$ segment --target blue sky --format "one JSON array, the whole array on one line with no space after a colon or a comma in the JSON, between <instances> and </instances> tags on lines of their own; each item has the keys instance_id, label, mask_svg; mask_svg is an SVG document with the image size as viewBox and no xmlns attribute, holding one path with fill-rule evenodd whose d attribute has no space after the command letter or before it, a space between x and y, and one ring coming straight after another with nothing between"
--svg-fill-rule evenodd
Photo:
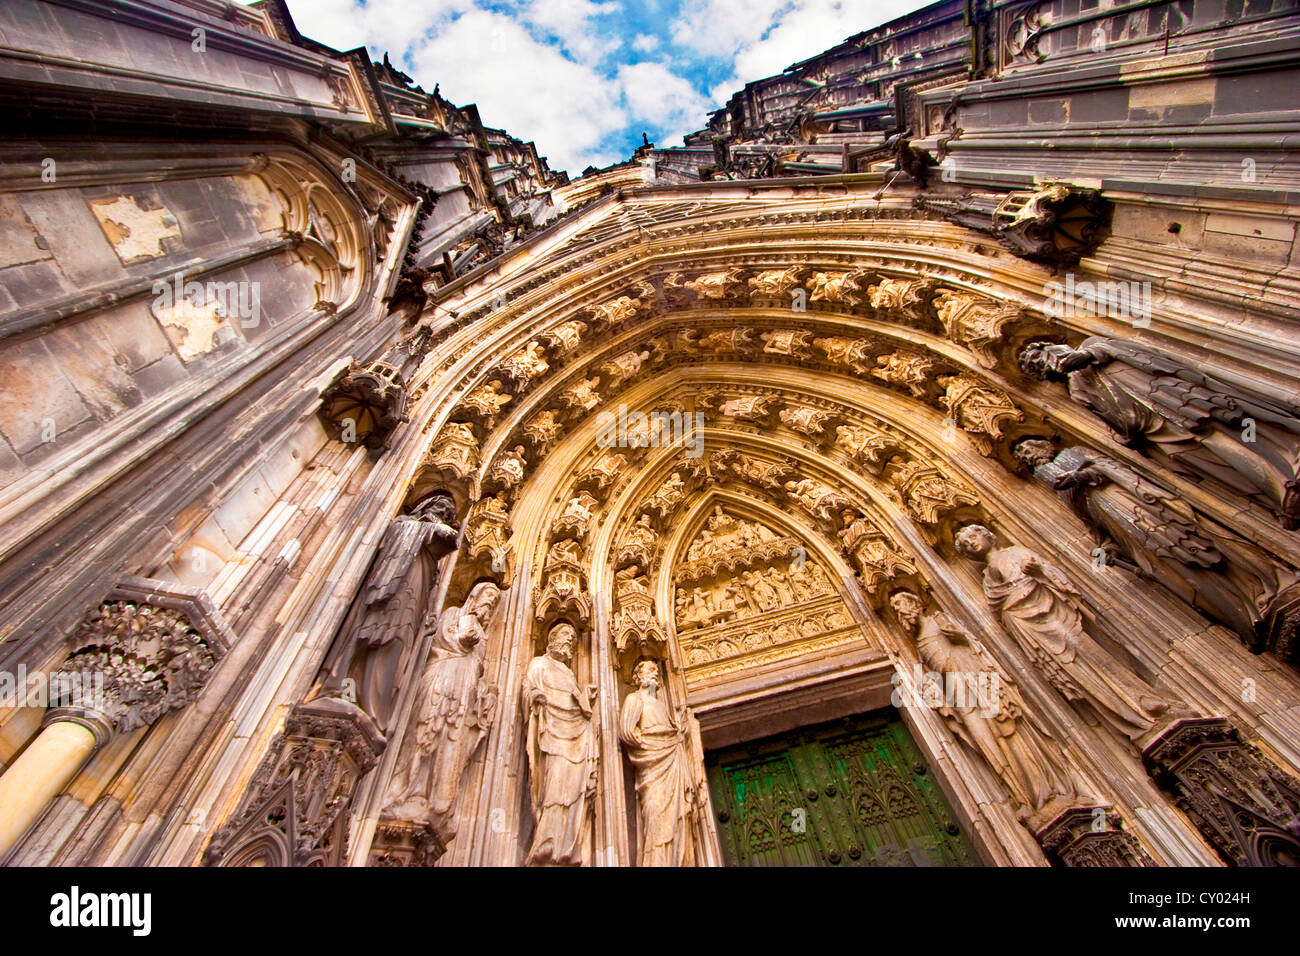
<instances>
[{"instance_id":1,"label":"blue sky","mask_svg":"<svg viewBox=\"0 0 1300 956\"><path fill-rule=\"evenodd\" d=\"M377 61L388 51L392 61L430 92L439 83L442 94L459 105L477 103L484 122L534 142L553 167L577 175L588 165L602 166L628 158L644 131L659 145L680 145L682 135L703 127L708 113L747 82L768 76L836 44L851 35L926 5L918 0L288 0L301 33L342 50L365 44Z\"/></svg>"}]
</instances>

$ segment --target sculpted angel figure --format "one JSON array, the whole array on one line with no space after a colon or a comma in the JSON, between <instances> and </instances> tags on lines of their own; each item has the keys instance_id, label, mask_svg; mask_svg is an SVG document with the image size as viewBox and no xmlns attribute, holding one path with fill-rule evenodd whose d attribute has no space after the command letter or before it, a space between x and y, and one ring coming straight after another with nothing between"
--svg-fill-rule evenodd
<instances>
[{"instance_id":1,"label":"sculpted angel figure","mask_svg":"<svg viewBox=\"0 0 1300 956\"><path fill-rule=\"evenodd\" d=\"M592 721L592 707L597 688L590 686L580 689L571 667L577 638L576 628L566 622L555 623L548 634L546 653L531 660L522 685L522 709L527 716L527 750L530 797L535 823L531 844L525 861L526 865L582 865L584 845L592 817L597 774L598 744Z\"/></svg>"},{"instance_id":2,"label":"sculpted angel figure","mask_svg":"<svg viewBox=\"0 0 1300 956\"><path fill-rule=\"evenodd\" d=\"M626 542L652 546L657 545L659 536L651 524L651 516L646 513L642 513L634 524L628 528L625 538Z\"/></svg>"},{"instance_id":3,"label":"sculpted angel figure","mask_svg":"<svg viewBox=\"0 0 1300 956\"><path fill-rule=\"evenodd\" d=\"M514 396L504 391L505 386L502 381L493 379L471 393L464 399L464 404L478 412L487 421L494 421L501 408L512 401Z\"/></svg>"},{"instance_id":4,"label":"sculpted angel figure","mask_svg":"<svg viewBox=\"0 0 1300 956\"><path fill-rule=\"evenodd\" d=\"M625 699L620 712L619 736L629 760L635 769L639 816L640 849L637 863L644 867L685 866L694 863L692 817L700 800L699 781L693 771L691 750L688 745L684 714L674 714L660 698L659 666L654 660L641 660L632 672L635 689Z\"/></svg>"},{"instance_id":5,"label":"sculpted angel figure","mask_svg":"<svg viewBox=\"0 0 1300 956\"><path fill-rule=\"evenodd\" d=\"M1084 339L1079 348L1043 342L1028 343L1020 354L1020 366L1025 373L1040 379L1065 380L1070 397L1102 418L1123 442L1183 474L1214 479L1277 512L1288 530L1300 526L1300 482L1297 478L1297 464L1300 460L1300 405L1253 394L1181 364L1133 342L1102 337Z\"/></svg>"},{"instance_id":6,"label":"sculpted angel figure","mask_svg":"<svg viewBox=\"0 0 1300 956\"><path fill-rule=\"evenodd\" d=\"M455 504L449 495L439 493L422 500L409 513L396 516L385 531L357 600L343 627L344 638L336 643L326 662L325 694L347 697L348 680L356 687L356 703L374 719L381 730L388 732L396 697L423 619L429 611L437 578L437 562L455 548L458 533L455 527Z\"/></svg>"},{"instance_id":7,"label":"sculpted angel figure","mask_svg":"<svg viewBox=\"0 0 1300 956\"><path fill-rule=\"evenodd\" d=\"M1076 788L1058 759L1053 744L1028 718L1018 688L992 661L985 658L978 641L941 611L921 616L925 605L915 593L903 590L891 596L890 603L903 627L916 636L918 654L926 668L948 678L947 685L965 682L962 691L969 691L973 682L979 692L947 695L939 709L952 733L976 754L980 755L1009 790L1023 822L1053 801L1067 802L1076 796Z\"/></svg>"},{"instance_id":8,"label":"sculpted angel figure","mask_svg":"<svg viewBox=\"0 0 1300 956\"><path fill-rule=\"evenodd\" d=\"M1102 541L1120 553L1136 569L1160 583L1216 621L1235 631L1248 646L1258 648L1271 622L1272 604L1280 591L1295 586L1296 574L1279 568L1261 549L1195 512L1184 500L1145 478L1118 460L1074 445L1057 453L1050 442L1031 438L1016 445L1014 455L1033 469L1034 476L1058 492L1059 498L1095 530Z\"/></svg>"},{"instance_id":9,"label":"sculpted angel figure","mask_svg":"<svg viewBox=\"0 0 1300 956\"><path fill-rule=\"evenodd\" d=\"M562 511L552 523L552 529L554 533L574 534L585 538L593 518L592 507L598 504L598 499L586 490L581 490L578 494L567 501Z\"/></svg>"},{"instance_id":10,"label":"sculpted angel figure","mask_svg":"<svg viewBox=\"0 0 1300 956\"><path fill-rule=\"evenodd\" d=\"M474 585L462 606L449 608L438 619L417 702L412 754L406 755L390 786L386 814L400 819L432 824L444 845L456 836L455 803L465 770L491 726L497 701L496 687L482 681L486 631L499 600L500 591L495 583L487 581Z\"/></svg>"},{"instance_id":11,"label":"sculpted angel figure","mask_svg":"<svg viewBox=\"0 0 1300 956\"><path fill-rule=\"evenodd\" d=\"M647 581L638 565L631 565L620 570L615 573L615 592L621 602L642 598L648 601L650 597Z\"/></svg>"},{"instance_id":12,"label":"sculpted angel figure","mask_svg":"<svg viewBox=\"0 0 1300 956\"><path fill-rule=\"evenodd\" d=\"M1069 700L1087 700L1107 723L1124 736L1135 741L1151 730L1173 704L1111 655L1085 630L1080 594L1060 570L1021 545L995 549L993 533L977 523L962 528L953 539L959 553L985 563L982 586L990 604L998 611L1004 627L1031 657L1047 678Z\"/></svg>"},{"instance_id":13,"label":"sculpted angel figure","mask_svg":"<svg viewBox=\"0 0 1300 956\"><path fill-rule=\"evenodd\" d=\"M811 513L819 517L828 518L830 510L838 510L850 505L848 500L842 495L816 479L805 478L797 481L787 481L784 487L789 496L796 499Z\"/></svg>"}]
</instances>

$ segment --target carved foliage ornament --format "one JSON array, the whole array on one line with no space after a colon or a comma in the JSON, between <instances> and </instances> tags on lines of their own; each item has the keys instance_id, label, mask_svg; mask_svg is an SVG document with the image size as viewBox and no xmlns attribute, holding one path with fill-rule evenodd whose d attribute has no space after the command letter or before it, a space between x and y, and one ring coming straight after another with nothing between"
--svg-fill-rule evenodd
<instances>
[{"instance_id":1,"label":"carved foliage ornament","mask_svg":"<svg viewBox=\"0 0 1300 956\"><path fill-rule=\"evenodd\" d=\"M187 616L176 609L127 600L109 600L83 619L73 637L73 651L51 678L53 687L60 689L59 709L71 708L87 712L121 734L152 724L163 714L182 707L195 699L227 647L195 630Z\"/></svg>"},{"instance_id":2,"label":"carved foliage ornament","mask_svg":"<svg viewBox=\"0 0 1300 956\"><path fill-rule=\"evenodd\" d=\"M469 557L475 559L485 556L494 559L505 551L507 543L507 529L509 522L508 506L503 491L495 496L482 498L471 507L467 517L465 535Z\"/></svg>"},{"instance_id":3,"label":"carved foliage ornament","mask_svg":"<svg viewBox=\"0 0 1300 956\"><path fill-rule=\"evenodd\" d=\"M664 655L667 641L665 633L654 612L649 589L649 580L638 565L633 564L619 570L615 575L614 585L617 610L613 616L612 631L616 650L621 660L630 662L639 657L660 657Z\"/></svg>"},{"instance_id":4,"label":"carved foliage ornament","mask_svg":"<svg viewBox=\"0 0 1300 956\"><path fill-rule=\"evenodd\" d=\"M969 294L946 289L940 291L933 301L933 305L949 339L970 348L981 366L992 369L997 363L998 357L993 347L1003 339L1008 326L1022 320L1024 316L1020 308Z\"/></svg>"},{"instance_id":5,"label":"carved foliage ornament","mask_svg":"<svg viewBox=\"0 0 1300 956\"><path fill-rule=\"evenodd\" d=\"M842 515L845 527L838 533L845 553L856 562L864 588L874 597L882 585L900 576L909 576L918 574L916 566L908 556L900 552L884 534L864 516L847 509Z\"/></svg>"},{"instance_id":6,"label":"carved foliage ornament","mask_svg":"<svg viewBox=\"0 0 1300 956\"><path fill-rule=\"evenodd\" d=\"M949 376L940 376L939 381L945 392L941 401L959 427L979 437L976 442L983 454L990 454L992 450L990 439L1001 439L1003 423L1023 421L1024 415L1004 392L987 386L975 377L963 373Z\"/></svg>"},{"instance_id":7,"label":"carved foliage ornament","mask_svg":"<svg viewBox=\"0 0 1300 956\"><path fill-rule=\"evenodd\" d=\"M947 478L934 467L922 461L900 461L896 459L888 477L890 482L898 491L909 512L923 525L935 525L949 512L962 506L975 506L979 504L975 495L954 481Z\"/></svg>"},{"instance_id":8,"label":"carved foliage ornament","mask_svg":"<svg viewBox=\"0 0 1300 956\"><path fill-rule=\"evenodd\" d=\"M432 469L446 472L461 480L467 479L475 473L479 466L480 460L479 444L472 425L464 422L453 422L447 424L440 432L428 456L427 465Z\"/></svg>"},{"instance_id":9,"label":"carved foliage ornament","mask_svg":"<svg viewBox=\"0 0 1300 956\"><path fill-rule=\"evenodd\" d=\"M551 621L563 615L571 615L583 622L590 620L591 602L586 590L586 575L581 543L570 537L552 543L546 557L544 582L537 588L535 617L539 621Z\"/></svg>"}]
</instances>

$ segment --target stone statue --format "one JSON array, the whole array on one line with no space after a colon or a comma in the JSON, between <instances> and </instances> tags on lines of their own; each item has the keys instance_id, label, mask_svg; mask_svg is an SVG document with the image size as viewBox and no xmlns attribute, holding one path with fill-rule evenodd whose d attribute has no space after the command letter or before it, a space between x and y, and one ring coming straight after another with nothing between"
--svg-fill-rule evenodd
<instances>
[{"instance_id":1,"label":"stone statue","mask_svg":"<svg viewBox=\"0 0 1300 956\"><path fill-rule=\"evenodd\" d=\"M625 698L620 714L619 735L629 760L635 766L640 826L639 865L644 867L692 865L693 851L692 816L699 802L699 779L694 771L685 727L684 712L674 715L659 697L659 666L654 660L642 660L635 667L632 679L637 688Z\"/></svg>"},{"instance_id":2,"label":"stone statue","mask_svg":"<svg viewBox=\"0 0 1300 956\"><path fill-rule=\"evenodd\" d=\"M629 528L625 539L629 542L654 547L658 542L659 536L651 524L651 515L643 513L638 518L637 522Z\"/></svg>"},{"instance_id":3,"label":"stone statue","mask_svg":"<svg viewBox=\"0 0 1300 956\"><path fill-rule=\"evenodd\" d=\"M1142 573L1160 583L1216 621L1235 631L1248 646L1258 648L1265 633L1271 630L1271 606L1279 591L1296 583L1296 575L1280 570L1261 549L1214 523L1197 515L1184 501L1116 460L1073 445L1056 454L1051 443L1038 438L1019 442L1013 453L1033 470L1035 477L1057 491L1062 500Z\"/></svg>"},{"instance_id":4,"label":"stone statue","mask_svg":"<svg viewBox=\"0 0 1300 956\"><path fill-rule=\"evenodd\" d=\"M1174 703L1164 698L1103 649L1085 629L1079 593L1059 569L1020 545L994 549L994 533L977 523L962 528L953 539L959 553L985 563L982 586L989 603L999 612L1002 623L1052 684L1069 700L1087 700L1113 729L1134 741L1151 730Z\"/></svg>"},{"instance_id":5,"label":"stone statue","mask_svg":"<svg viewBox=\"0 0 1300 956\"><path fill-rule=\"evenodd\" d=\"M1300 406L1278 403L1213 378L1134 343L1103 337L1090 337L1078 347L1040 342L1027 344L1020 354L1020 368L1033 377L1065 379L1071 398L1105 420L1123 443L1142 451L1173 470L1197 478L1212 478L1278 513L1289 530L1300 526L1300 483L1295 472L1300 455Z\"/></svg>"},{"instance_id":6,"label":"stone statue","mask_svg":"<svg viewBox=\"0 0 1300 956\"><path fill-rule=\"evenodd\" d=\"M522 684L522 701L527 720L527 751L531 798L535 827L525 865L581 865L585 839L589 829L596 785L598 745L592 721L592 705L597 690L593 685L580 690L571 667L577 636L574 626L560 621L549 630L546 653L531 660Z\"/></svg>"},{"instance_id":7,"label":"stone statue","mask_svg":"<svg viewBox=\"0 0 1300 956\"><path fill-rule=\"evenodd\" d=\"M355 702L373 718L384 733L391 731L389 725L398 690L420 627L431 606L438 561L456 547L455 504L449 495L438 493L422 500L409 513L396 516L386 529L369 572L343 628L345 639L337 643L325 665L327 674L324 695L351 698L347 681L356 687Z\"/></svg>"},{"instance_id":8,"label":"stone statue","mask_svg":"<svg viewBox=\"0 0 1300 956\"><path fill-rule=\"evenodd\" d=\"M1055 800L1060 807L1076 798L1076 790L1067 772L1061 767L1054 745L1029 721L1017 687L990 661L986 659L978 642L941 612L922 616L923 603L917 595L906 590L894 593L889 602L904 627L917 635L917 651L924 665L943 678L945 688L963 681L963 696L945 696L940 712L953 734L975 753L979 754L1006 785L1018 808L1018 818L1034 827L1051 821L1044 819L1029 820ZM987 699L979 699L970 692L972 682L985 692Z\"/></svg>"},{"instance_id":9,"label":"stone statue","mask_svg":"<svg viewBox=\"0 0 1300 956\"><path fill-rule=\"evenodd\" d=\"M438 619L416 706L416 720L412 753L401 763L390 787L386 816L432 825L444 845L456 836L455 803L465 769L490 728L497 701L496 687L482 681L486 631L501 594L496 584L489 581L474 585L462 607L447 608Z\"/></svg>"},{"instance_id":10,"label":"stone statue","mask_svg":"<svg viewBox=\"0 0 1300 956\"><path fill-rule=\"evenodd\" d=\"M824 483L814 479L807 478L796 481L787 481L784 486L789 497L796 499L815 517L829 518L830 512L841 510L850 506L850 502L841 494Z\"/></svg>"},{"instance_id":11,"label":"stone statue","mask_svg":"<svg viewBox=\"0 0 1300 956\"><path fill-rule=\"evenodd\" d=\"M479 387L462 400L462 405L478 416L491 427L503 407L514 399L513 395L505 391L505 387L502 381L494 379Z\"/></svg>"},{"instance_id":12,"label":"stone statue","mask_svg":"<svg viewBox=\"0 0 1300 956\"><path fill-rule=\"evenodd\" d=\"M756 571L741 572L741 580L749 590L754 604L760 611L764 612L772 610L779 606L780 602L779 596L771 584Z\"/></svg>"},{"instance_id":13,"label":"stone statue","mask_svg":"<svg viewBox=\"0 0 1300 956\"><path fill-rule=\"evenodd\" d=\"M689 595L683 595L678 606L680 611L679 620L684 628L709 626L717 613L712 605L710 593L699 587L691 588Z\"/></svg>"}]
</instances>

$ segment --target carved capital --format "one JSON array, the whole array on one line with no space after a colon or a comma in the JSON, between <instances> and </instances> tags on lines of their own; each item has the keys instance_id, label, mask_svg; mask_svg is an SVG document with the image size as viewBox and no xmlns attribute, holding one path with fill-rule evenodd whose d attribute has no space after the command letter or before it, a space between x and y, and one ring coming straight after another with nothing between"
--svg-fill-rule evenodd
<instances>
[{"instance_id":1,"label":"carved capital","mask_svg":"<svg viewBox=\"0 0 1300 956\"><path fill-rule=\"evenodd\" d=\"M142 578L128 578L115 588L106 600L84 618L74 634L71 653L51 678L58 699L46 720L73 719L105 739L109 730L123 734L154 723L160 716L194 701L234 637L202 591Z\"/></svg>"}]
</instances>

